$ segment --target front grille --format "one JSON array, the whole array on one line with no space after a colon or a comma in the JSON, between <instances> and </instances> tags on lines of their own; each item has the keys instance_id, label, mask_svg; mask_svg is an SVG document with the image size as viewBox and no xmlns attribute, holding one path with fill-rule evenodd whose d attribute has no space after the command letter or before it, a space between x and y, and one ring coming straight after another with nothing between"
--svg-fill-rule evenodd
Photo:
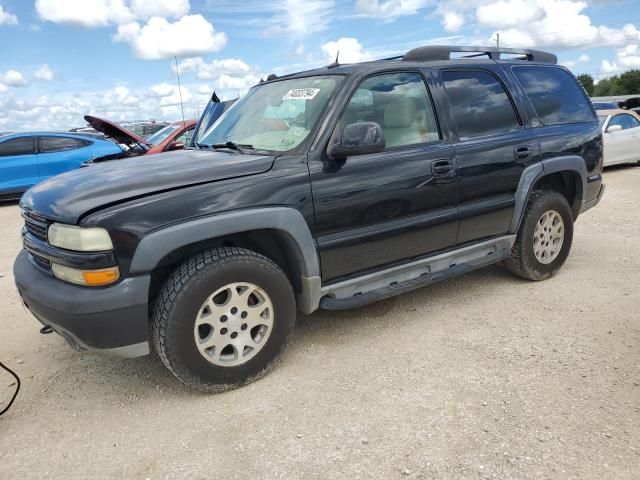
<instances>
[{"instance_id":1,"label":"front grille","mask_svg":"<svg viewBox=\"0 0 640 480\"><path fill-rule=\"evenodd\" d=\"M29 254L32 261L36 266L43 270L47 272L51 272L51 262L48 260L36 254L30 252Z\"/></svg>"},{"instance_id":2,"label":"front grille","mask_svg":"<svg viewBox=\"0 0 640 480\"><path fill-rule=\"evenodd\" d=\"M48 227L52 222L26 209L22 209L22 216L25 221L25 227L28 233L32 235L36 238L46 242L47 238Z\"/></svg>"}]
</instances>

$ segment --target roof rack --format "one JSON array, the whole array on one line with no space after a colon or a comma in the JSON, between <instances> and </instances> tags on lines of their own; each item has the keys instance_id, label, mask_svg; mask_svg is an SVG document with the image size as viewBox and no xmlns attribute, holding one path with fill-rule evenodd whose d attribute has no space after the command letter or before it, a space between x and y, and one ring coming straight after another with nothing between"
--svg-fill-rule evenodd
<instances>
[{"instance_id":1,"label":"roof rack","mask_svg":"<svg viewBox=\"0 0 640 480\"><path fill-rule=\"evenodd\" d=\"M498 60L501 58L501 54L520 55L517 59L535 62L557 64L557 56L551 53L532 49L504 48L468 46L435 45L419 47L411 50L402 57L403 61L426 61L451 60L451 53L469 53L469 55L465 55L461 58L474 58L482 56L486 56L491 59Z\"/></svg>"}]
</instances>

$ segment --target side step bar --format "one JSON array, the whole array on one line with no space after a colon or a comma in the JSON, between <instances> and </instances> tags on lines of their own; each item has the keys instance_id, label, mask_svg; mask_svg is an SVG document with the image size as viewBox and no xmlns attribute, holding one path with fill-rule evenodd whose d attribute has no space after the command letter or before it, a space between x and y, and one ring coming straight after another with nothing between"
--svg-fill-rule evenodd
<instances>
[{"instance_id":1,"label":"side step bar","mask_svg":"<svg viewBox=\"0 0 640 480\"><path fill-rule=\"evenodd\" d=\"M508 235L409 263L323 287L320 307L329 310L337 310L348 309L361 306L416 289L420 287L453 277L496 263L509 257L516 235Z\"/></svg>"}]
</instances>

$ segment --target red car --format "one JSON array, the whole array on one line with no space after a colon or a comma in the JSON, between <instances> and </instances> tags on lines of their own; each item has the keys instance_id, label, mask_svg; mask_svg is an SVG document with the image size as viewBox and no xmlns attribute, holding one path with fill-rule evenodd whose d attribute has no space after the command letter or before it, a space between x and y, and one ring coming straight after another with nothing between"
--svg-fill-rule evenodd
<instances>
[{"instance_id":1,"label":"red car","mask_svg":"<svg viewBox=\"0 0 640 480\"><path fill-rule=\"evenodd\" d=\"M146 138L141 137L121 126L108 120L97 117L87 115L83 118L93 128L118 144L123 150L121 155L93 159L93 162L133 156L147 155L182 149L189 144L197 120L186 120L172 123Z\"/></svg>"}]
</instances>

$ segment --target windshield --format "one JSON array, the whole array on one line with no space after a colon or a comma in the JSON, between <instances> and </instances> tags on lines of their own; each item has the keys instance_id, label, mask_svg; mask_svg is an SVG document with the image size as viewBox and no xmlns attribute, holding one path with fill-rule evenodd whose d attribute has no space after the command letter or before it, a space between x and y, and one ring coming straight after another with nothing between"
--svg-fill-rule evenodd
<instances>
[{"instance_id":1,"label":"windshield","mask_svg":"<svg viewBox=\"0 0 640 480\"><path fill-rule=\"evenodd\" d=\"M156 146L163 142L166 138L181 127L181 125L168 125L145 139L145 141L154 146Z\"/></svg>"},{"instance_id":2,"label":"windshield","mask_svg":"<svg viewBox=\"0 0 640 480\"><path fill-rule=\"evenodd\" d=\"M321 115L343 77L335 75L290 79L256 86L219 118L202 137L198 144L207 146L223 144L229 142L255 149L279 152L289 151L297 147L305 141L319 120Z\"/></svg>"}]
</instances>

